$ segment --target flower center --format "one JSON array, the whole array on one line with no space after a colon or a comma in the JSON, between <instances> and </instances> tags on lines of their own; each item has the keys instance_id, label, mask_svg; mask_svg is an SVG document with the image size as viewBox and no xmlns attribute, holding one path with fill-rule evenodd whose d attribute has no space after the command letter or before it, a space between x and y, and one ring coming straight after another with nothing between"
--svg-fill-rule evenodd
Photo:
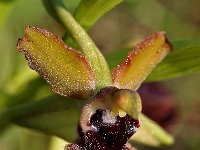
<instances>
[{"instance_id":1,"label":"flower center","mask_svg":"<svg viewBox=\"0 0 200 150\"><path fill-rule=\"evenodd\" d=\"M119 89L115 87L108 87L103 89L92 99L84 106L79 123L78 127L78 131L80 139L75 143L77 144L72 144L67 147L67 150L130 150L130 146L131 145L127 146L127 142L130 137L137 131L140 126L138 118L134 118L135 115L133 115L134 111L130 110L132 105L140 103L140 99L137 99L135 92L123 89ZM140 107L136 111L136 115L140 111ZM127 113L124 111L128 110ZM139 101L137 103L134 101Z\"/></svg>"}]
</instances>

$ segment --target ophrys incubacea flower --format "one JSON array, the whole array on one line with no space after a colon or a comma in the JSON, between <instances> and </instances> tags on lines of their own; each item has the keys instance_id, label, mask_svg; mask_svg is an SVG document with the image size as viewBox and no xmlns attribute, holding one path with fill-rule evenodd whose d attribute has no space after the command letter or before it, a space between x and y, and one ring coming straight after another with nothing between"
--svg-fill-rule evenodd
<instances>
[{"instance_id":1,"label":"ophrys incubacea flower","mask_svg":"<svg viewBox=\"0 0 200 150\"><path fill-rule=\"evenodd\" d=\"M31 68L39 73L46 81L52 85L53 91L61 95L83 99L86 101L81 113L78 128L79 137L75 143L66 146L66 150L84 149L107 150L114 149L112 150L134 149L127 142L130 137L137 131L140 126L141 100L139 94L136 92L138 88L152 70L166 55L170 51L171 47L166 37L164 32L158 32L148 37L142 42L136 45L134 49L128 53L126 59L113 70L113 82L105 86L99 91L96 78L95 69L100 67L92 65L85 55L64 44L64 42L58 37L45 29L29 26L25 27L25 37L18 40L17 47L20 51L24 53L30 67Z\"/></svg>"}]
</instances>

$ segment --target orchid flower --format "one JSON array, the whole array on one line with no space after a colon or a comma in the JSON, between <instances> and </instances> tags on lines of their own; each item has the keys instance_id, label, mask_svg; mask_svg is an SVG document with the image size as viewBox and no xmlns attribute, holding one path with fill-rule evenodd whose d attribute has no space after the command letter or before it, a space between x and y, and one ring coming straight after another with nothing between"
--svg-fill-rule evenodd
<instances>
[{"instance_id":1,"label":"orchid flower","mask_svg":"<svg viewBox=\"0 0 200 150\"><path fill-rule=\"evenodd\" d=\"M171 46L166 37L164 32L158 32L148 37L142 42L137 44L134 49L130 51L125 59L122 63L115 67L112 74L102 54L97 50L84 49L78 51L66 45L59 37L44 29L31 26L25 26L25 36L17 41L17 48L19 51L24 53L30 67L32 69L38 72L48 83L52 85L52 90L56 93L68 97L83 99L85 103L82 108L80 118L77 125L79 138L74 143L67 145L65 149L68 150L90 149L101 150L117 150L134 149L128 142L129 138L142 126L140 119L142 107L140 96L137 91L141 84L153 69L171 50ZM89 48L92 43L88 43Z\"/></svg>"}]
</instances>

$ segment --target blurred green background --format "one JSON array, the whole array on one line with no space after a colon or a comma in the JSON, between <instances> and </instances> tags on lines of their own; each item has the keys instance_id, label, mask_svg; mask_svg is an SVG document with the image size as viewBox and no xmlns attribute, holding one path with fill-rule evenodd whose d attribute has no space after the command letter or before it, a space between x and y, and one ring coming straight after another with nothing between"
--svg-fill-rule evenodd
<instances>
[{"instance_id":1,"label":"blurred green background","mask_svg":"<svg viewBox=\"0 0 200 150\"><path fill-rule=\"evenodd\" d=\"M89 33L104 54L110 51L127 47L133 47L135 43L143 39L148 35L161 30L166 32L169 39L173 41L181 39L200 38L200 12L199 8L200 4L200 0L178 0L174 1L170 0L127 0L116 7L101 18L94 26ZM25 25L31 25L46 28L57 35L62 36L65 31L56 21L49 16L44 7L41 0L28 1L26 0L0 0L0 76L0 110L2 111L8 107L36 97L43 97L51 93L50 86L41 84L45 81L38 79L36 83L31 83L31 80L37 77L37 73L29 69L23 55L16 51L16 42L18 38L23 36L24 28ZM200 150L200 101L199 94L200 74L194 74L163 82L170 90L176 102L176 106L179 112L177 120L170 129L171 134L175 136L176 141L173 146L160 148L146 147L141 145L137 145L138 149L161 149ZM45 150L53 150L64 149L66 142L55 137L51 137L43 134L36 131L13 125L3 131L0 127L0 150L36 150L40 149ZM79 1L80 0L66 0L66 5L72 13ZM30 89L39 87L44 86L34 93ZM30 84L25 86L24 84L30 81Z\"/></svg>"}]
</instances>

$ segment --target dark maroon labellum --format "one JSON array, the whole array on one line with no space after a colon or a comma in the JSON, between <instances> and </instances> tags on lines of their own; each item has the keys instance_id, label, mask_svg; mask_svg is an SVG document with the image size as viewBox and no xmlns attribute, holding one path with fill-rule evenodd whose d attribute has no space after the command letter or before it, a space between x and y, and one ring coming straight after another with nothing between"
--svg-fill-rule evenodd
<instances>
[{"instance_id":1,"label":"dark maroon labellum","mask_svg":"<svg viewBox=\"0 0 200 150\"><path fill-rule=\"evenodd\" d=\"M84 120L82 119L86 116L83 115L79 122L78 129L79 139L75 142L77 143L70 144L66 146L65 150L132 150L135 148L132 148L130 144L127 144L128 139L135 133L140 126L139 121L134 119L127 114L124 115L126 116L121 117L118 115L114 116L108 108L102 109L103 108L99 109L98 108L97 106L97 110L93 112L93 114L88 118L88 122L86 121L82 127L81 124L81 119ZM103 101L107 98L111 98L119 89L114 87L108 87L104 89L103 89L88 103L83 107L91 107L95 106L96 109L96 105L92 105L98 103L99 101ZM91 110L89 109L83 109L82 113L86 112L83 110ZM83 128L83 126L88 126L88 128Z\"/></svg>"},{"instance_id":2,"label":"dark maroon labellum","mask_svg":"<svg viewBox=\"0 0 200 150\"><path fill-rule=\"evenodd\" d=\"M139 128L139 121L137 120L132 119L129 115L122 117L117 116L116 118L116 122L111 124L112 123L104 123L102 118L103 114L103 113L107 112L104 110L97 110L96 112L91 118L90 125L97 129L97 132L93 131L89 131L85 133L84 134L79 124L78 130L80 138L77 142L77 144L70 144L67 148L67 150L79 150L77 149L84 150L127 150L130 148L126 148L125 144L126 144L128 139L136 132L135 128Z\"/></svg>"}]
</instances>

